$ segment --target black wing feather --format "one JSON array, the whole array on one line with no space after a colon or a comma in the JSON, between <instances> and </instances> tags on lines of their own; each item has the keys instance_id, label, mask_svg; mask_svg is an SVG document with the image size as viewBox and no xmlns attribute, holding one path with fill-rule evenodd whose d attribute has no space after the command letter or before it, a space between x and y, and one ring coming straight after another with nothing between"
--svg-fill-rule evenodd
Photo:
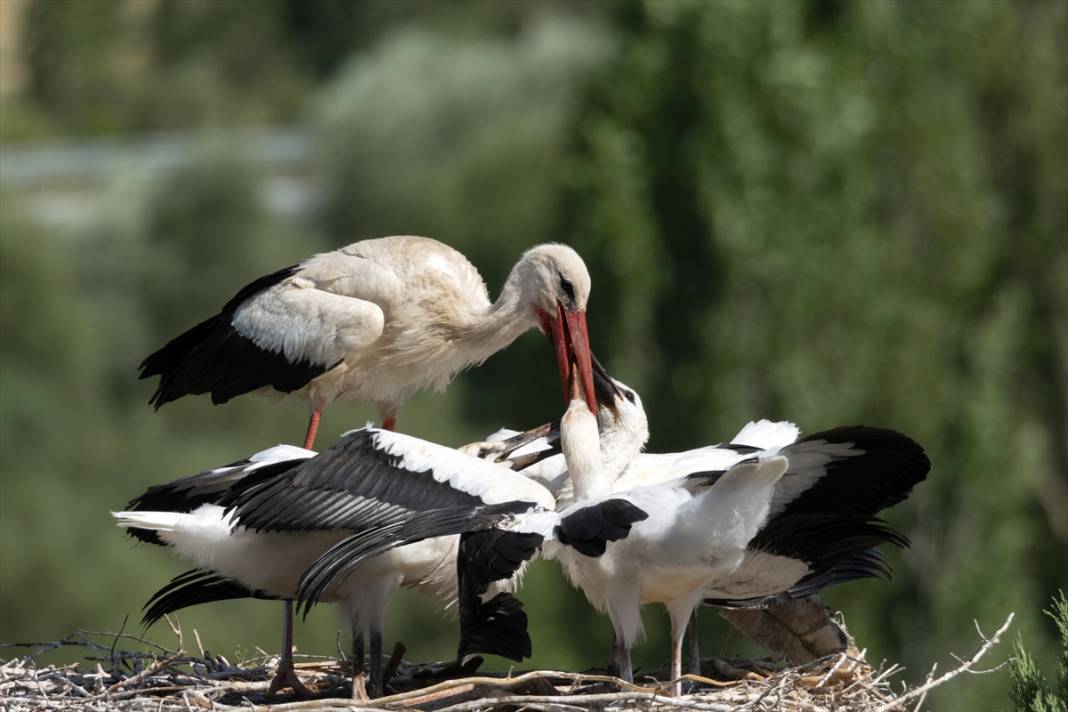
<instances>
[{"instance_id":1,"label":"black wing feather","mask_svg":"<svg viewBox=\"0 0 1068 712\"><path fill-rule=\"evenodd\" d=\"M528 628L528 619L521 602L509 593L503 591L486 603L477 596L466 600L461 595L460 608L461 636L458 648L458 657L479 653L496 655L519 662L531 655L532 646Z\"/></svg>"},{"instance_id":2,"label":"black wing feather","mask_svg":"<svg viewBox=\"0 0 1068 712\"><path fill-rule=\"evenodd\" d=\"M259 466L250 473L244 468L252 462L247 459L222 467L198 473L163 484L153 486L127 504L126 509L130 511L162 511L188 513L204 504L217 503L238 495L246 489L265 482L284 474L305 460L301 459L288 460ZM144 542L159 545L164 545L157 532L143 529L129 528L126 533Z\"/></svg>"},{"instance_id":3,"label":"black wing feather","mask_svg":"<svg viewBox=\"0 0 1068 712\"><path fill-rule=\"evenodd\" d=\"M406 510L395 513L391 518L352 534L336 544L318 558L302 576L297 601L305 616L334 581L345 577L362 562L398 547L435 537L454 535L491 528L517 514L531 510L535 505L529 502L516 501L475 507L456 507L412 513Z\"/></svg>"},{"instance_id":4,"label":"black wing feather","mask_svg":"<svg viewBox=\"0 0 1068 712\"><path fill-rule=\"evenodd\" d=\"M477 653L498 655L518 662L531 655L531 642L527 627L527 619L520 602L507 593L500 593L488 602L483 602L481 596L486 593L490 583L511 578L523 564L537 554L543 538L537 534L488 529L466 533L461 536L457 558L458 602L461 633L458 651L460 657Z\"/></svg>"},{"instance_id":5,"label":"black wing feather","mask_svg":"<svg viewBox=\"0 0 1068 712\"><path fill-rule=\"evenodd\" d=\"M205 570L195 569L178 575L153 595L145 605L142 622L146 628L152 625L166 615L188 607L205 603L246 598L275 599L263 592L251 590L234 581Z\"/></svg>"},{"instance_id":6,"label":"black wing feather","mask_svg":"<svg viewBox=\"0 0 1068 712\"><path fill-rule=\"evenodd\" d=\"M854 448L864 452L860 455L833 460L825 466L826 474L794 500L787 504L783 513L810 513L871 515L906 499L914 486L924 480L932 465L921 446L909 437L889 429L864 426L846 426L810 435L800 440L799 444L816 441L832 443L851 443ZM783 451L789 457L790 446Z\"/></svg>"},{"instance_id":7,"label":"black wing feather","mask_svg":"<svg viewBox=\"0 0 1068 712\"><path fill-rule=\"evenodd\" d=\"M889 567L878 550L870 549L850 556L837 562L825 570L811 572L787 590L770 596L739 599L705 599L704 604L730 608L764 608L777 604L813 595L830 586L850 581L867 578L880 578L888 580L891 574Z\"/></svg>"},{"instance_id":8,"label":"black wing feather","mask_svg":"<svg viewBox=\"0 0 1068 712\"><path fill-rule=\"evenodd\" d=\"M281 392L293 392L331 368L335 364L318 364L307 361L291 362L281 352L264 349L237 332L232 323L234 312L247 299L284 280L298 271L300 265L293 265L257 279L244 287L224 305L220 313L187 330L144 359L140 366L140 379L160 376L157 388L149 402L157 408L186 395L210 393L213 403L221 404L236 396L265 387L270 387Z\"/></svg>"},{"instance_id":9,"label":"black wing feather","mask_svg":"<svg viewBox=\"0 0 1068 712\"><path fill-rule=\"evenodd\" d=\"M430 509L463 508L472 512L484 504L481 499L434 479L429 471L415 472L399 467L399 458L376 447L374 430L359 430L343 438L327 451L298 465L287 477L275 479L251 486L228 498L222 504L236 509L238 521L247 528L269 531L295 531L341 529L360 531L388 524L404 513L409 515Z\"/></svg>"},{"instance_id":10,"label":"black wing feather","mask_svg":"<svg viewBox=\"0 0 1068 712\"><path fill-rule=\"evenodd\" d=\"M910 540L875 514L907 498L913 487L924 480L930 468L930 462L920 445L903 434L887 429L862 426L846 426L810 435L798 442L848 443L863 454L835 459L825 465L825 474L769 521L749 545L750 549L792 558L805 562L811 571L789 589L774 596L739 600L708 599L707 603L735 607L765 605L785 597L796 598L812 594L828 586L861 578L880 577L889 578L891 572L876 547L885 544L906 548Z\"/></svg>"},{"instance_id":11,"label":"black wing feather","mask_svg":"<svg viewBox=\"0 0 1068 712\"><path fill-rule=\"evenodd\" d=\"M644 511L625 499L610 499L578 510L561 519L560 523L554 528L554 534L560 543L574 548L581 554L592 557L598 557L605 553L607 542L626 538L633 524L648 518L648 514Z\"/></svg>"}]
</instances>

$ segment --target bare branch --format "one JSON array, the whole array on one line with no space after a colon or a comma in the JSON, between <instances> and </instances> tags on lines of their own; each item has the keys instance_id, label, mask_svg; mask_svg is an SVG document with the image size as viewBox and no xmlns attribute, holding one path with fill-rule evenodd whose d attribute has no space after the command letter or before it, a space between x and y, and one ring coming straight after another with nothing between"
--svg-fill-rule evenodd
<instances>
[{"instance_id":1,"label":"bare branch","mask_svg":"<svg viewBox=\"0 0 1068 712\"><path fill-rule=\"evenodd\" d=\"M940 677L905 693L896 699L876 709L875 712L887 712L896 707L902 706L905 702L925 694L930 690L943 684L969 670L991 649L999 642L1000 638L1009 627L1015 615L1011 612L1001 627L988 639L979 632L984 642L972 657L960 666L946 673Z\"/></svg>"}]
</instances>

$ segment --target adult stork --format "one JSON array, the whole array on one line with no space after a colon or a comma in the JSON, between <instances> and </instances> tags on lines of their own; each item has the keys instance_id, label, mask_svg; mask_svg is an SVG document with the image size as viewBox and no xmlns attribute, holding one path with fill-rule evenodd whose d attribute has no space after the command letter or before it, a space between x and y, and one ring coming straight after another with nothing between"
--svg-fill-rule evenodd
<instances>
[{"instance_id":1,"label":"adult stork","mask_svg":"<svg viewBox=\"0 0 1068 712\"><path fill-rule=\"evenodd\" d=\"M303 395L311 411L304 444L312 448L322 412L335 399L351 399L375 403L384 428L393 430L400 404L419 388L444 389L459 370L482 362L531 328L539 328L552 339L562 382L567 379L570 353L589 384L590 356L585 311L591 283L585 264L572 248L558 244L544 244L527 250L513 268L496 301L492 303L478 271L459 251L427 237L396 236L360 241L259 278L239 290L217 314L176 337L141 363L140 378L161 377L150 401L156 408L186 395L209 394L216 405L253 390Z\"/></svg>"},{"instance_id":2,"label":"adult stork","mask_svg":"<svg viewBox=\"0 0 1068 712\"><path fill-rule=\"evenodd\" d=\"M171 545L179 555L195 563L202 571L183 574L154 596L147 606L147 622L190 604L247 596L293 600L304 570L317 563L303 579L311 599L341 602L354 628L354 659L362 659L362 639L368 636L371 644L371 695L381 694L381 628L388 600L398 585L417 588L445 608L459 599L461 626L460 655L483 652L519 659L530 653L521 605L503 592L485 602L494 581L510 578L544 543L594 553L622 535L644 514L625 501L608 498L556 513L550 492L522 475L423 440L369 427L347 433L333 448L317 456L276 450L248 459L259 467L239 464L152 489L115 517L142 540ZM287 614L282 659L271 690L284 683L302 689L291 668L291 619ZM354 677L354 695L361 690Z\"/></svg>"}]
</instances>

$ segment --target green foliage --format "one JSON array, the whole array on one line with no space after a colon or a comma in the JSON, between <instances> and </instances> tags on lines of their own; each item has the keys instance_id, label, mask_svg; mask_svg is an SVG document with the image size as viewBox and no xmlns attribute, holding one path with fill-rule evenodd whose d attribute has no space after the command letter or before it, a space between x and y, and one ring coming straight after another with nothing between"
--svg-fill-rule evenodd
<instances>
[{"instance_id":1,"label":"green foliage","mask_svg":"<svg viewBox=\"0 0 1068 712\"><path fill-rule=\"evenodd\" d=\"M934 651L916 642L917 630L943 650L967 647L960 611L988 620L1014 610L1035 610L1051 589L1064 584L1064 569L1041 564L1064 558L1063 504L1044 509L1042 491L1065 496L1065 391L1047 386L1068 381L1068 353L1044 337L1068 324L1068 259L1065 174L1068 108L1046 90L1068 84L1063 58L1068 12L1064 5L829 3L817 4L732 3L631 3L618 14L623 50L578 116L579 145L566 175L562 231L595 270L591 315L595 344L612 370L641 391L652 424L654 452L722 439L754 414L796 420L806 431L857 420L897 427L925 444L935 465L929 480L891 518L914 537L891 586L855 585L830 593L870 651L901 650L904 664L919 670ZM981 703L988 677L953 698L960 708Z\"/></svg>"},{"instance_id":2,"label":"green foliage","mask_svg":"<svg viewBox=\"0 0 1068 712\"><path fill-rule=\"evenodd\" d=\"M640 390L651 417L654 451L722 441L753 417L790 418L808 432L851 421L898 427L925 444L935 464L930 479L890 516L913 540L890 583L857 583L829 593L872 659L891 659L914 671L972 643L970 623L1017 611L1030 649L1012 678L1024 699L1034 699L1055 643L1037 611L1064 580L1068 400L1068 154L1068 5L1061 3L621 2L617 3L282 0L99 2L37 1L25 19L28 91L1 106L4 139L213 127L189 164L151 181L132 170L101 190L96 217L63 234L25 218L36 196L13 191L0 196L1 358L0 639L60 637L78 626L112 630L182 566L162 550L130 547L106 515L145 486L236 458L302 433L304 405L247 397L215 409L204 399L186 399L152 414L145 404L154 384L135 380L141 357L206 316L248 280L334 245L388 233L428 233L466 252L494 290L524 248L558 239L577 246L594 274L590 318L594 347L616 374ZM543 340L531 335L457 381L445 396L420 395L400 415L403 430L450 443L468 442L501 425L526 426L559 415L558 389ZM535 666L585 668L603 662L609 626L544 562L530 573L522 593L535 635ZM289 225L264 208L265 169L231 152L228 129L307 119L315 156L286 178L322 188L321 212ZM181 618L215 651L276 647L277 606L233 603L191 610ZM455 628L406 592L392 610L386 634L406 640L413 658L448 657L455 643ZM1009 675L974 677L935 707L976 708L1005 697ZM338 626L330 615L315 614L297 635L302 650L332 654ZM663 613L650 607L638 665L662 664L665 654ZM366 407L337 404L324 420L324 442L372 415ZM732 652L740 645L705 615L705 651Z\"/></svg>"},{"instance_id":3,"label":"green foliage","mask_svg":"<svg viewBox=\"0 0 1068 712\"><path fill-rule=\"evenodd\" d=\"M1060 638L1060 649L1058 673L1058 680L1055 688L1051 689L1034 658L1024 647L1022 637L1018 636L1013 648L1012 658L1010 662L1011 696L1015 709L1021 712L1065 712L1068 708L1068 601L1062 590L1053 600L1053 608L1044 612L1055 622Z\"/></svg>"}]
</instances>

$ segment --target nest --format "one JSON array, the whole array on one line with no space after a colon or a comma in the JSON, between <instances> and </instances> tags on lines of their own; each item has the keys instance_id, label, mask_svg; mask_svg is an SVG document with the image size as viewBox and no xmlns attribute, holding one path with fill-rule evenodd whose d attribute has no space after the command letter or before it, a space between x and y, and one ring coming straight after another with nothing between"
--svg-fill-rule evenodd
<instances>
[{"instance_id":1,"label":"nest","mask_svg":"<svg viewBox=\"0 0 1068 712\"><path fill-rule=\"evenodd\" d=\"M472 712L501 709L568 711L595 709L608 711L693 709L705 712L761 712L776 710L824 712L890 712L896 710L918 710L928 691L971 669L996 644L1012 622L1012 614L989 639L980 632L983 643L972 657L936 679L933 670L921 686L892 690L890 681L901 668L896 665L873 667L860 656L839 653L795 667L769 660L747 661L713 658L703 660L702 671L711 676L685 675L683 681L690 693L675 697L661 670L638 675L634 685L603 674L545 671L477 676L448 664L411 664L402 661L403 648L396 649L387 670L394 694L367 703L349 699L351 665L348 661L302 656L296 667L303 681L318 694L315 700L296 700L280 695L268 700L267 691L278 658L264 655L235 663L201 649L198 656L179 649L171 650L130 635L82 631L57 642L12 644L5 646L34 648L33 652L0 663L0 704L6 712L53 710L184 712L243 710L262 712L294 712L308 710L432 710L436 712ZM79 663L39 666L34 662L42 653L60 648L80 649L92 670ZM119 644L132 639L151 648L150 652L124 651Z\"/></svg>"}]
</instances>

